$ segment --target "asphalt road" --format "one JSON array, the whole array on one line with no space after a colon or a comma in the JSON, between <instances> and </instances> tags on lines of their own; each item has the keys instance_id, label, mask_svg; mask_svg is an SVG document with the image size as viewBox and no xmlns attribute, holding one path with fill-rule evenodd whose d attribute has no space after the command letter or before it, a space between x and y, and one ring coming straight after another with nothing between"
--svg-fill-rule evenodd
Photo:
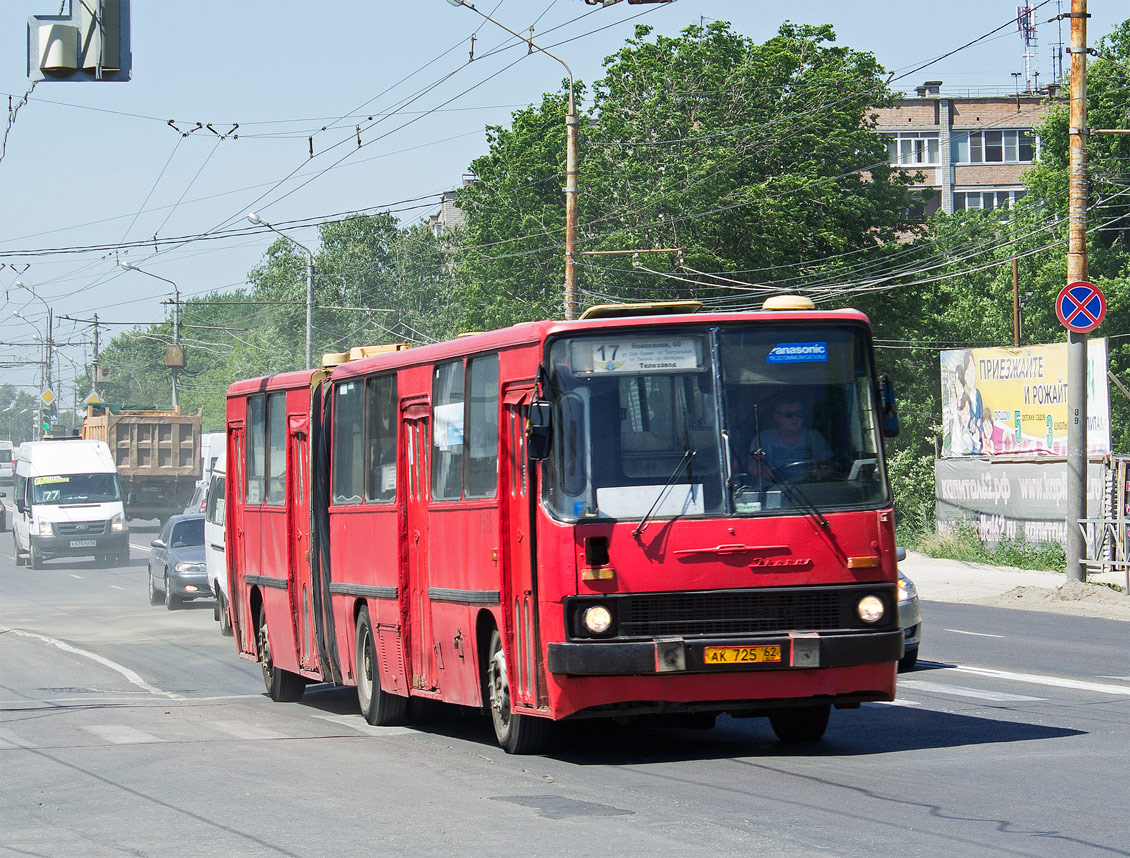
<instances>
[{"instance_id":1,"label":"asphalt road","mask_svg":"<svg viewBox=\"0 0 1130 858\"><path fill-rule=\"evenodd\" d=\"M135 531L131 566L99 569L90 561L50 561L38 572L12 564L9 533L0 539L0 856L387 855L702 856L1130 856L1130 764L1130 672L1125 623L977 606L927 603L920 669L901 676L898 702L834 713L825 741L802 749L781 747L765 721L722 719L714 730L698 731L584 722L562 726L548 755L512 758L496 747L486 719L462 712L423 711L414 727L372 728L360 718L352 689L312 686L299 704L275 704L265 696L257 665L237 658L232 640L220 636L208 601L174 611L148 605L143 555L152 529Z\"/></svg>"}]
</instances>

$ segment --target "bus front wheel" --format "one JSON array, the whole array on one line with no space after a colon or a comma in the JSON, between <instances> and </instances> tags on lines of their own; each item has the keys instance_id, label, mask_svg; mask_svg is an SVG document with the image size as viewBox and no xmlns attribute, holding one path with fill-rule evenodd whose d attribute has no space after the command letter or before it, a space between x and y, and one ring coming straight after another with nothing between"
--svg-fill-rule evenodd
<instances>
[{"instance_id":1,"label":"bus front wheel","mask_svg":"<svg viewBox=\"0 0 1130 858\"><path fill-rule=\"evenodd\" d=\"M820 705L795 707L773 710L769 716L771 726L780 741L787 743L814 742L822 738L827 728L831 707L829 703Z\"/></svg>"},{"instance_id":2,"label":"bus front wheel","mask_svg":"<svg viewBox=\"0 0 1130 858\"><path fill-rule=\"evenodd\" d=\"M303 696L306 682L304 678L296 674L276 667L273 662L265 609L261 605L259 615L258 647L259 653L259 660L267 693L275 702L296 702Z\"/></svg>"},{"instance_id":3,"label":"bus front wheel","mask_svg":"<svg viewBox=\"0 0 1130 858\"><path fill-rule=\"evenodd\" d=\"M359 704L362 713L368 724L376 726L390 726L404 723L409 698L382 691L374 637L367 607L362 607L357 618L355 645L356 683Z\"/></svg>"},{"instance_id":4,"label":"bus front wheel","mask_svg":"<svg viewBox=\"0 0 1130 858\"><path fill-rule=\"evenodd\" d=\"M512 713L505 657L499 632L495 628L492 632L488 651L487 670L487 682L490 711L497 742L507 753L520 755L537 753L548 741L552 723L547 719Z\"/></svg>"}]
</instances>

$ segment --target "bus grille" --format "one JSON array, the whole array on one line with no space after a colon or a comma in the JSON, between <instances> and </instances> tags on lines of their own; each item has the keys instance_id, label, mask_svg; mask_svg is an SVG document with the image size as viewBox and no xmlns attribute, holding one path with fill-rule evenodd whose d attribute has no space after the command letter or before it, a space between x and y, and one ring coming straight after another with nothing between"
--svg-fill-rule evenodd
<instances>
[{"instance_id":1,"label":"bus grille","mask_svg":"<svg viewBox=\"0 0 1130 858\"><path fill-rule=\"evenodd\" d=\"M780 590L775 591L742 591L641 595L627 596L616 601L619 637L680 637L759 634L795 631L804 632L850 628L859 624L852 616L857 593L851 592L820 590Z\"/></svg>"}]
</instances>

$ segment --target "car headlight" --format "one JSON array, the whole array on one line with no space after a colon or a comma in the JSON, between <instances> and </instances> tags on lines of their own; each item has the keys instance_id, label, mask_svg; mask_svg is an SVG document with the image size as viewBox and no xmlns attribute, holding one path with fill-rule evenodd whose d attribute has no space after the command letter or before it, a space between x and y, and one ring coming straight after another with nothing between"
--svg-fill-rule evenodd
<instances>
[{"instance_id":1,"label":"car headlight","mask_svg":"<svg viewBox=\"0 0 1130 858\"><path fill-rule=\"evenodd\" d=\"M54 531L52 523L44 520L39 520L37 527L37 534L42 537L50 537L54 535Z\"/></svg>"},{"instance_id":2,"label":"car headlight","mask_svg":"<svg viewBox=\"0 0 1130 858\"><path fill-rule=\"evenodd\" d=\"M174 569L179 573L185 574L196 573L205 573L205 564L201 563L187 562L182 561L175 564Z\"/></svg>"},{"instance_id":3,"label":"car headlight","mask_svg":"<svg viewBox=\"0 0 1130 858\"><path fill-rule=\"evenodd\" d=\"M608 631L612 624L612 616L608 608L603 605L595 605L585 609L581 616L582 625L587 632L594 635L601 635Z\"/></svg>"},{"instance_id":4,"label":"car headlight","mask_svg":"<svg viewBox=\"0 0 1130 858\"><path fill-rule=\"evenodd\" d=\"M110 522L110 528L111 532L122 532L126 530L126 523L122 513L117 513L112 518Z\"/></svg>"},{"instance_id":5,"label":"car headlight","mask_svg":"<svg viewBox=\"0 0 1130 858\"><path fill-rule=\"evenodd\" d=\"M857 614L862 621L869 624L874 624L880 621L884 615L885 611L884 605L881 599L874 595L869 595L861 598L857 605Z\"/></svg>"},{"instance_id":6,"label":"car headlight","mask_svg":"<svg viewBox=\"0 0 1130 858\"><path fill-rule=\"evenodd\" d=\"M915 600L918 598L916 587L910 579L901 576L898 581L898 590L900 603Z\"/></svg>"}]
</instances>

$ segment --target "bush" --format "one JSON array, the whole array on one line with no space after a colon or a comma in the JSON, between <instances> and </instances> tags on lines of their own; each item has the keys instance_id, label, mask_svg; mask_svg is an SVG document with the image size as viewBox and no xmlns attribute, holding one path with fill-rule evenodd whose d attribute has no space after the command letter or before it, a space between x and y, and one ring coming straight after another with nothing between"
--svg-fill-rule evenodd
<instances>
[{"instance_id":1,"label":"bush","mask_svg":"<svg viewBox=\"0 0 1130 858\"><path fill-rule=\"evenodd\" d=\"M1047 570L1064 572L1066 565L1064 549L1057 543L1028 543L1024 539L1000 541L994 550L990 550L981 542L973 525L967 521L939 532L921 533L902 544L929 556L1027 569Z\"/></svg>"}]
</instances>

